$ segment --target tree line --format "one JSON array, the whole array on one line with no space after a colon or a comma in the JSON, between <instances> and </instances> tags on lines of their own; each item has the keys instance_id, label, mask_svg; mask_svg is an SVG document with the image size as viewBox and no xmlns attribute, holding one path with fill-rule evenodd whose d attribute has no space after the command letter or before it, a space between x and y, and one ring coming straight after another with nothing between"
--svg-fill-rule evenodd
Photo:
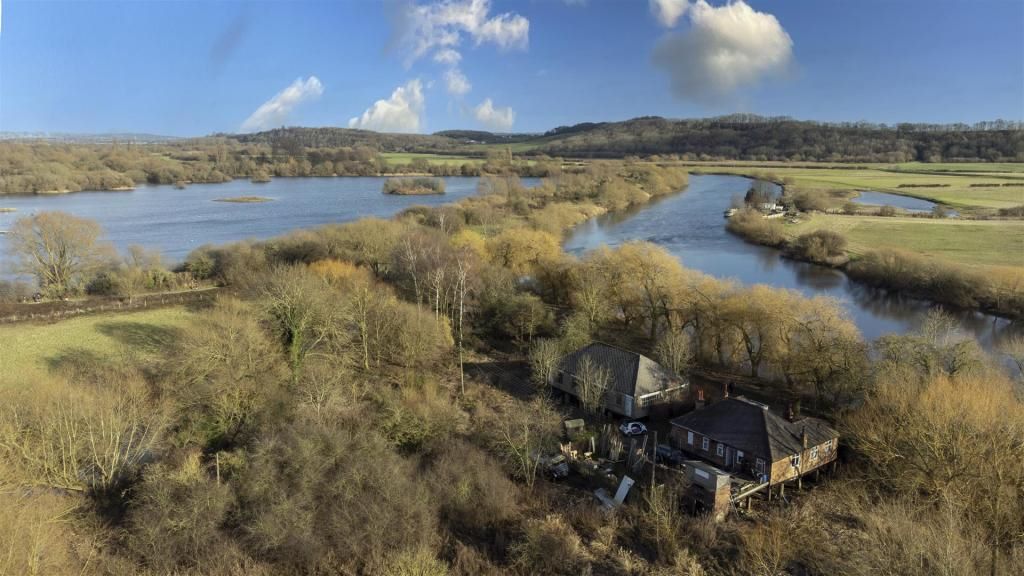
<instances>
[{"instance_id":1,"label":"tree line","mask_svg":"<svg viewBox=\"0 0 1024 576\"><path fill-rule=\"evenodd\" d=\"M638 242L574 258L560 249L562 234L581 217L645 202L685 185L686 172L644 164L599 162L526 189L510 171L482 178L478 195L448 206L409 209L394 218L323 226L264 241L201 247L187 258L180 271L231 290L182 329L156 331L152 357L129 351L107 359L71 351L54 359L48 378L0 392L0 568L11 573L183 574L601 574L868 573L935 574L1008 573L1024 553L1024 417L1017 382L940 314L934 314L920 332L866 343L835 301L764 287L746 287L691 272L657 246ZM845 472L801 498L761 510L756 520L732 519L722 524L684 514L677 504L683 485L637 486L628 504L613 516L598 511L589 492L544 480L535 455L557 450L563 415L543 392L513 396L476 373L501 353L531 360L537 371L550 370L552 357L596 338L652 355L675 372L711 366L759 376L766 392L781 401L803 401L843 430ZM607 376L589 369L587 407L596 408ZM1006 348L1008 356L1024 364L1024 340Z\"/></svg>"}]
</instances>

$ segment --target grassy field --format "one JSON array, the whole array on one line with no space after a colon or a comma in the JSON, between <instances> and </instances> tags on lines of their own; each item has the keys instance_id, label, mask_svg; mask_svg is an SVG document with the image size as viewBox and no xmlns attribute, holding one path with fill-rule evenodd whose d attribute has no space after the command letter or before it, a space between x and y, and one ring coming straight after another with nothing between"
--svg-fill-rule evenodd
<instances>
[{"instance_id":1,"label":"grassy field","mask_svg":"<svg viewBox=\"0 0 1024 576\"><path fill-rule=\"evenodd\" d=\"M155 356L160 349L170 343L187 324L194 314L181 306L151 310L82 316L48 324L19 323L0 326L0 390L10 386L30 386L39 381L44 380L66 360L75 356L85 354L106 358L112 358L128 353L143 359Z\"/></svg>"},{"instance_id":2,"label":"grassy field","mask_svg":"<svg viewBox=\"0 0 1024 576\"><path fill-rule=\"evenodd\" d=\"M944 259L973 267L1000 266L1024 267L1024 221L981 221L900 217L855 216L815 214L796 224L785 224L787 235L793 237L818 229L829 229L843 234L849 241L848 250L855 255L871 249L892 248Z\"/></svg>"},{"instance_id":3,"label":"grassy field","mask_svg":"<svg viewBox=\"0 0 1024 576\"><path fill-rule=\"evenodd\" d=\"M467 163L474 164L483 163L482 159L463 156L456 156L440 155L420 153L382 153L381 156L388 165L399 165L411 163L415 159L425 159L429 164L436 165L455 165L460 166Z\"/></svg>"},{"instance_id":4,"label":"grassy field","mask_svg":"<svg viewBox=\"0 0 1024 576\"><path fill-rule=\"evenodd\" d=\"M1003 186L1003 184L1024 184L1024 165L1012 164L943 164L863 165L859 168L851 165L836 165L824 168L802 166L791 167L778 163L698 163L692 165L695 169L721 173L731 173L749 176L770 175L797 187L836 190L872 190L916 197L934 201L962 210L990 211L996 209L1024 205L1024 186ZM979 170L979 166L988 167L987 171Z\"/></svg>"}]
</instances>

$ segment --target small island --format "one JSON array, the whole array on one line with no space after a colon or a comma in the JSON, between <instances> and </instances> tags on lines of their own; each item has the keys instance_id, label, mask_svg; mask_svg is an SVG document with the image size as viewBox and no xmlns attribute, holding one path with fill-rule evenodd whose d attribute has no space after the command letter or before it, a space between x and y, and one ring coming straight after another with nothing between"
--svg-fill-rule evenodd
<instances>
[{"instance_id":1,"label":"small island","mask_svg":"<svg viewBox=\"0 0 1024 576\"><path fill-rule=\"evenodd\" d=\"M439 195L445 193L445 181L439 178L417 177L413 178L405 177L389 178L384 182L383 189L383 194L402 195Z\"/></svg>"},{"instance_id":2,"label":"small island","mask_svg":"<svg viewBox=\"0 0 1024 576\"><path fill-rule=\"evenodd\" d=\"M0 207L0 213L7 213L14 212L18 209L14 208Z\"/></svg>"},{"instance_id":3,"label":"small island","mask_svg":"<svg viewBox=\"0 0 1024 576\"><path fill-rule=\"evenodd\" d=\"M269 202L273 200L272 198L257 196L240 196L236 197L227 197L214 199L215 202L247 203L258 203Z\"/></svg>"}]
</instances>

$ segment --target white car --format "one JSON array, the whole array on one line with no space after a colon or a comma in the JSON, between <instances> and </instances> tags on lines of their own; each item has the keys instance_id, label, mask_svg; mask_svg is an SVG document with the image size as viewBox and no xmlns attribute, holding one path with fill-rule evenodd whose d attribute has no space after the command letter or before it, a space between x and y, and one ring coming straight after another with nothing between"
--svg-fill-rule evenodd
<instances>
[{"instance_id":1,"label":"white car","mask_svg":"<svg viewBox=\"0 0 1024 576\"><path fill-rule=\"evenodd\" d=\"M627 422L620 425L619 429L624 435L631 436L639 436L647 434L647 428L643 423L634 421L635 422Z\"/></svg>"}]
</instances>

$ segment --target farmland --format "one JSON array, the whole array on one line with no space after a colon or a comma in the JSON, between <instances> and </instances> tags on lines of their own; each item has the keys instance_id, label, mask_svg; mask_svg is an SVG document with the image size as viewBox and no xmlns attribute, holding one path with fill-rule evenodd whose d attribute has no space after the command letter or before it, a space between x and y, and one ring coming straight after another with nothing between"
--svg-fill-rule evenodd
<instances>
[{"instance_id":1,"label":"farmland","mask_svg":"<svg viewBox=\"0 0 1024 576\"><path fill-rule=\"evenodd\" d=\"M922 164L916 163L895 165L867 164L862 165L836 164L825 167L807 166L791 167L784 163L689 163L694 171L735 174L774 179L797 189L848 190L872 190L926 199L965 211L984 212L1024 204L1024 169L1022 164Z\"/></svg>"},{"instance_id":2,"label":"farmland","mask_svg":"<svg viewBox=\"0 0 1024 576\"><path fill-rule=\"evenodd\" d=\"M1024 266L1024 221L995 221L898 217L855 216L824 214L813 214L796 224L785 224L787 236L792 238L815 230L826 229L841 233L849 242L848 250L855 256L873 249L900 249L947 260L972 267L999 266Z\"/></svg>"}]
</instances>

